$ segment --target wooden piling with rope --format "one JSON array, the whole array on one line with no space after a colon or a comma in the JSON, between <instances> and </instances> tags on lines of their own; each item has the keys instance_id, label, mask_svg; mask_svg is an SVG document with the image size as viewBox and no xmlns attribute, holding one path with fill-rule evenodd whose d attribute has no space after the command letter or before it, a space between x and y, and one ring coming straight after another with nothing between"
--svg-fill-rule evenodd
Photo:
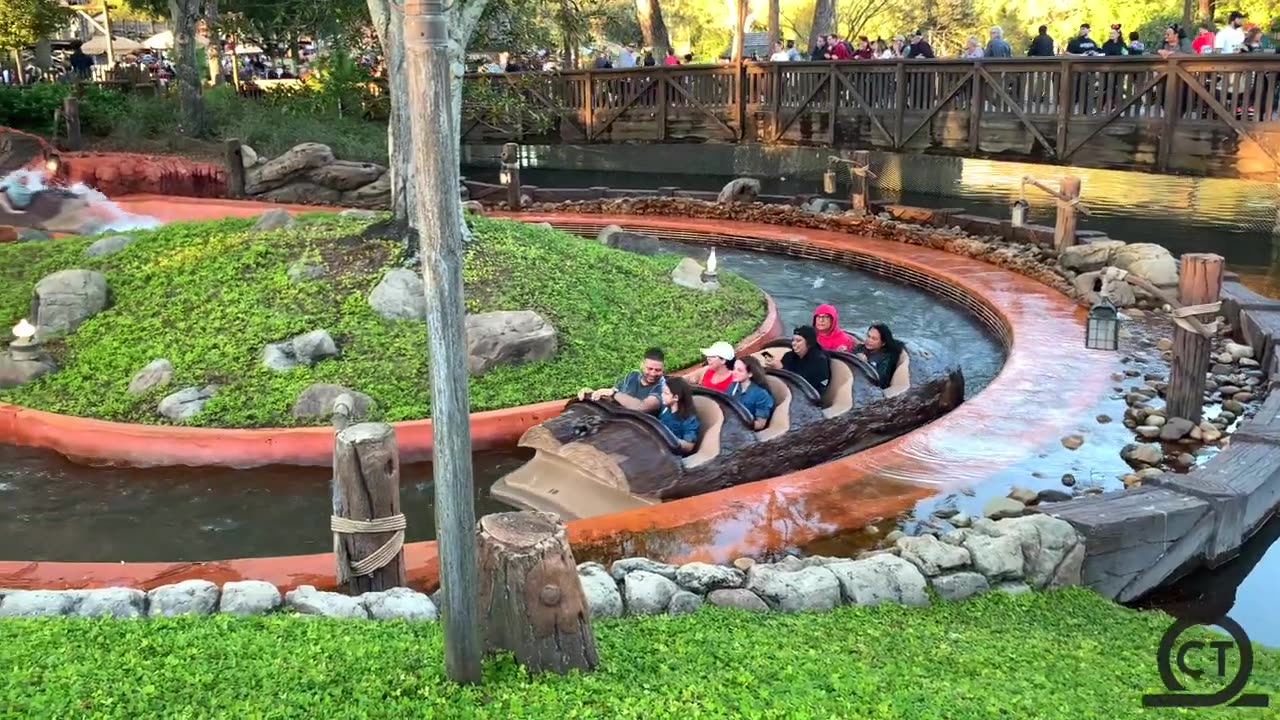
<instances>
[{"instance_id":1,"label":"wooden piling with rope","mask_svg":"<svg viewBox=\"0 0 1280 720\"><path fill-rule=\"evenodd\" d=\"M338 583L352 595L406 586L407 578L403 551L406 523L400 504L398 448L393 427L384 423L363 423L350 425L351 408L349 395L335 401L334 423L338 430L335 443L331 527L334 537L334 550Z\"/></svg>"},{"instance_id":2,"label":"wooden piling with rope","mask_svg":"<svg viewBox=\"0 0 1280 720\"><path fill-rule=\"evenodd\" d=\"M1180 258L1179 296L1180 308L1175 308L1173 313L1175 324L1170 377L1167 392L1166 408L1170 417L1181 417L1196 423L1202 419L1203 399L1210 362L1211 343L1216 330L1214 319L1221 306L1220 299L1224 259L1220 255L1205 253L1187 253Z\"/></svg>"}]
</instances>

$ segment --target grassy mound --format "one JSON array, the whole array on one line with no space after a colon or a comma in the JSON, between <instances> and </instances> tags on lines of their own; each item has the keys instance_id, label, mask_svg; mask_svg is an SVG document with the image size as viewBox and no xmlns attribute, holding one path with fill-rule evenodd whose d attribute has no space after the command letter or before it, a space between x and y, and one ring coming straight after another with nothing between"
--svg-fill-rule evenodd
<instances>
[{"instance_id":1,"label":"grassy mound","mask_svg":"<svg viewBox=\"0 0 1280 720\"><path fill-rule=\"evenodd\" d=\"M122 421L162 423L155 407L163 396L184 387L216 383L222 387L190 424L226 427L274 427L300 424L288 412L300 392L313 383L335 383L366 393L378 403L375 418L396 421L430 416L425 323L384 320L373 312L366 299L385 271L401 260L395 241L361 239L366 222L311 214L292 229L265 234L250 233L251 219L174 225L134 234L137 242L106 258L86 258L87 237L0 246L0 322L12 323L28 314L34 283L53 271L75 267L103 272L111 288L113 305L49 348L63 369L24 387L0 392L1 400L58 413ZM736 342L757 328L766 309L763 294L740 277L726 277L721 292L703 293L678 287L669 280L678 256L637 256L543 227L478 217L473 222L475 238L464 259L468 312L535 309L560 332L560 350L550 362L496 368L470 382L472 410L479 411L568 397L582 387L607 385L638 364L645 347L663 346L672 369L699 361L699 349L720 338ZM263 345L323 327L339 344L343 357L283 373L262 366ZM155 358L168 358L176 368L172 384L139 397L126 391L131 376ZM329 271L320 279L293 284L285 270L299 258L321 262Z\"/></svg>"},{"instance_id":2,"label":"grassy mound","mask_svg":"<svg viewBox=\"0 0 1280 720\"><path fill-rule=\"evenodd\" d=\"M239 717L714 718L725 717L949 720L1191 717L1222 718L1257 717L1268 712L1229 707L1162 711L1141 708L1141 694L1164 691L1155 662L1156 647L1172 620L1162 613L1130 611L1081 588L1051 593L991 594L960 603L913 609L890 605L873 608L844 607L832 613L764 616L707 607L693 615L595 622L601 667L590 675L529 677L506 656L487 663L482 686L461 688L444 679L440 626L291 617L130 620L36 619L0 621L0 705L15 717ZM1280 693L1280 651L1257 647L1249 692ZM1222 686L1208 669L1200 679L1186 682L1191 692L1213 692ZM1192 666L1212 667L1212 650L1190 655ZM1235 676L1231 652L1226 676Z\"/></svg>"}]
</instances>

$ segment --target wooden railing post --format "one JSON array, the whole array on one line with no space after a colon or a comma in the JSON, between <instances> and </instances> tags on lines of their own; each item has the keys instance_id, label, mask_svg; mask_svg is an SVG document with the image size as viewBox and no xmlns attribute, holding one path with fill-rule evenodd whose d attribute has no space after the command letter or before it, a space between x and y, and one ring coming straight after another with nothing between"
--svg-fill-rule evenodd
<instances>
[{"instance_id":1,"label":"wooden railing post","mask_svg":"<svg viewBox=\"0 0 1280 720\"><path fill-rule=\"evenodd\" d=\"M769 91L772 96L769 104L771 115L771 130L768 137L775 141L780 140L779 136L781 129L781 112L783 92L783 72L781 63L774 63L770 70L770 76Z\"/></svg>"},{"instance_id":2,"label":"wooden railing post","mask_svg":"<svg viewBox=\"0 0 1280 720\"><path fill-rule=\"evenodd\" d=\"M585 88L584 93L585 109L586 143L592 143L595 134L594 99L594 92L593 73L588 70L585 74Z\"/></svg>"},{"instance_id":3,"label":"wooden railing post","mask_svg":"<svg viewBox=\"0 0 1280 720\"><path fill-rule=\"evenodd\" d=\"M74 151L81 149L82 145L82 138L79 97L73 95L64 98L63 109L63 114L66 126L67 149Z\"/></svg>"},{"instance_id":4,"label":"wooden railing post","mask_svg":"<svg viewBox=\"0 0 1280 720\"><path fill-rule=\"evenodd\" d=\"M1181 102L1181 82L1178 71L1179 63L1175 56L1171 56L1164 61L1167 63L1162 108L1164 114L1163 123L1163 129L1158 143L1156 168L1157 172L1167 172L1171 155L1171 149L1174 141L1178 116L1182 113Z\"/></svg>"},{"instance_id":5,"label":"wooden railing post","mask_svg":"<svg viewBox=\"0 0 1280 720\"><path fill-rule=\"evenodd\" d=\"M1195 331L1183 323L1177 323L1174 330L1170 379L1167 391L1167 409L1169 417L1181 417L1197 424L1202 419L1203 401L1209 364L1212 338ZM1209 305L1219 302L1222 282L1223 258L1215 254L1189 253L1180 257L1179 302L1185 308L1200 305ZM1204 313L1198 317L1202 321L1212 320L1214 313Z\"/></svg>"},{"instance_id":6,"label":"wooden railing post","mask_svg":"<svg viewBox=\"0 0 1280 720\"><path fill-rule=\"evenodd\" d=\"M1069 125L1074 103L1074 90L1072 84L1072 61L1063 59L1059 67L1057 95L1058 109L1056 133L1056 152L1059 157L1063 157L1066 153L1069 134Z\"/></svg>"},{"instance_id":7,"label":"wooden railing post","mask_svg":"<svg viewBox=\"0 0 1280 720\"><path fill-rule=\"evenodd\" d=\"M904 144L905 113L907 101L906 72L906 64L904 60L898 60L895 69L895 106L894 129L894 150L901 150Z\"/></svg>"},{"instance_id":8,"label":"wooden railing post","mask_svg":"<svg viewBox=\"0 0 1280 720\"><path fill-rule=\"evenodd\" d=\"M669 71L664 67L662 68L655 68L657 80L656 85L656 108L657 142L664 142L667 138L667 120L669 100L669 90L668 85Z\"/></svg>"},{"instance_id":9,"label":"wooden railing post","mask_svg":"<svg viewBox=\"0 0 1280 720\"><path fill-rule=\"evenodd\" d=\"M226 168L227 186L227 197L232 198L244 198L246 191L246 170L244 164L242 145L239 139L233 138L226 140L224 148L224 163Z\"/></svg>"},{"instance_id":10,"label":"wooden railing post","mask_svg":"<svg viewBox=\"0 0 1280 720\"><path fill-rule=\"evenodd\" d=\"M970 85L969 123L969 150L972 155L978 152L980 143L981 121L984 102L982 76L980 71L981 65L979 60L973 60L973 73Z\"/></svg>"},{"instance_id":11,"label":"wooden railing post","mask_svg":"<svg viewBox=\"0 0 1280 720\"><path fill-rule=\"evenodd\" d=\"M521 200L522 190L520 177L519 156L519 145L515 143L504 143L499 160L501 164L500 177L501 182L507 189L507 202L509 210L519 210L522 206Z\"/></svg>"},{"instance_id":12,"label":"wooden railing post","mask_svg":"<svg viewBox=\"0 0 1280 720\"><path fill-rule=\"evenodd\" d=\"M1081 191L1081 181L1079 177L1067 175L1061 178L1059 186L1060 195L1056 202L1057 211L1054 238L1055 251L1060 253L1066 248L1075 244L1078 211L1076 205L1079 199Z\"/></svg>"}]
</instances>

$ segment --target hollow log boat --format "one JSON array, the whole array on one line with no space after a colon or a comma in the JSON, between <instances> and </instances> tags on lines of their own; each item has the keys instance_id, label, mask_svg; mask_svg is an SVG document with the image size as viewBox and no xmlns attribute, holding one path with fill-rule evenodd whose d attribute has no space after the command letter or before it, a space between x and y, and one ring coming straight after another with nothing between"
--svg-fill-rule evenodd
<instances>
[{"instance_id":1,"label":"hollow log boat","mask_svg":"<svg viewBox=\"0 0 1280 720\"><path fill-rule=\"evenodd\" d=\"M871 365L848 353L830 352L831 382L821 393L802 377L786 370L766 370L775 408L764 430L754 430L752 415L738 400L713 389L695 387L693 399L701 427L694 453L682 457L676 438L653 415L624 408L612 401L570 400L561 414L527 430L518 445L537 450L533 459L493 484L492 497L517 507L556 513L566 520L601 515L697 495L790 472L872 447L936 419L962 402L965 382L960 367L938 343L923 339L907 341L888 388L882 389ZM789 347L789 339L778 339L768 347Z\"/></svg>"},{"instance_id":2,"label":"hollow log boat","mask_svg":"<svg viewBox=\"0 0 1280 720\"><path fill-rule=\"evenodd\" d=\"M88 199L66 190L58 189L48 189L35 192L29 205L20 212L10 212L0 205L0 226L7 226L36 229L50 232L79 233L85 222L84 211L91 205Z\"/></svg>"}]
</instances>

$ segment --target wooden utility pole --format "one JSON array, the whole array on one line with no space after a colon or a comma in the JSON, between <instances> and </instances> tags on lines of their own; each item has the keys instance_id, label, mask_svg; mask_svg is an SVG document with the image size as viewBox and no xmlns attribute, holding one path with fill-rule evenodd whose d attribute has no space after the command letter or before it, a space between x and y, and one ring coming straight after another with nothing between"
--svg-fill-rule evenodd
<instances>
[{"instance_id":1,"label":"wooden utility pole","mask_svg":"<svg viewBox=\"0 0 1280 720\"><path fill-rule=\"evenodd\" d=\"M507 189L507 197L508 209L514 211L520 210L522 206L521 197L522 192L521 187L519 160L519 145L515 143L504 143L500 156L501 180Z\"/></svg>"},{"instance_id":2,"label":"wooden utility pole","mask_svg":"<svg viewBox=\"0 0 1280 720\"><path fill-rule=\"evenodd\" d=\"M246 178L242 145L238 138L227 139L224 148L224 161L226 166L227 180L227 196L233 198L241 198L245 196Z\"/></svg>"},{"instance_id":3,"label":"wooden utility pole","mask_svg":"<svg viewBox=\"0 0 1280 720\"><path fill-rule=\"evenodd\" d=\"M108 65L108 69L114 69L116 63L115 58L114 45L114 41L110 19L110 10L108 2L103 2L102 6L103 18L103 27L106 38L106 50Z\"/></svg>"},{"instance_id":4,"label":"wooden utility pole","mask_svg":"<svg viewBox=\"0 0 1280 720\"><path fill-rule=\"evenodd\" d=\"M1166 406L1169 417L1180 417L1198 423L1202 419L1203 399L1209 367L1212 337L1197 331L1189 324L1176 323L1174 331L1170 380L1168 385ZM1189 253L1180 256L1179 301L1185 310L1196 310L1195 306L1210 306L1199 312L1186 313L1202 322L1211 321L1216 313L1221 291L1223 267L1223 257L1215 254ZM1184 310L1175 310L1175 315Z\"/></svg>"},{"instance_id":5,"label":"wooden utility pole","mask_svg":"<svg viewBox=\"0 0 1280 720\"><path fill-rule=\"evenodd\" d=\"M351 595L406 586L407 580L403 549L406 522L400 508L400 466L394 429L386 423L360 423L337 431L335 444L331 528L335 535L334 545L338 584L346 586ZM347 415L339 415L341 422L346 423Z\"/></svg>"},{"instance_id":6,"label":"wooden utility pole","mask_svg":"<svg viewBox=\"0 0 1280 720\"><path fill-rule=\"evenodd\" d=\"M517 662L535 673L548 671L564 673L572 669L591 671L599 664L587 601L562 521L550 513L526 511L488 515L481 519L477 534L481 558L480 601L486 636L486 646L489 651L510 650Z\"/></svg>"},{"instance_id":7,"label":"wooden utility pole","mask_svg":"<svg viewBox=\"0 0 1280 720\"><path fill-rule=\"evenodd\" d=\"M774 51L775 44L779 42L781 38L780 31L780 0L768 0L768 51L771 55Z\"/></svg>"},{"instance_id":8,"label":"wooden utility pole","mask_svg":"<svg viewBox=\"0 0 1280 720\"><path fill-rule=\"evenodd\" d=\"M443 0L405 0L403 8L408 102L411 123L413 156L409 165L416 178L417 190L411 200L426 291L434 450L435 511L443 602L446 672L453 681L468 683L480 683L483 651L477 612L477 561L469 412L468 377L462 273L463 241L456 134L460 130L453 126L447 23Z\"/></svg>"},{"instance_id":9,"label":"wooden utility pole","mask_svg":"<svg viewBox=\"0 0 1280 720\"><path fill-rule=\"evenodd\" d=\"M1054 238L1054 250L1060 253L1065 249L1074 245L1077 225L1077 205L1081 192L1081 181L1079 177L1073 176L1065 176L1060 179L1059 192L1057 199L1057 211Z\"/></svg>"}]
</instances>

